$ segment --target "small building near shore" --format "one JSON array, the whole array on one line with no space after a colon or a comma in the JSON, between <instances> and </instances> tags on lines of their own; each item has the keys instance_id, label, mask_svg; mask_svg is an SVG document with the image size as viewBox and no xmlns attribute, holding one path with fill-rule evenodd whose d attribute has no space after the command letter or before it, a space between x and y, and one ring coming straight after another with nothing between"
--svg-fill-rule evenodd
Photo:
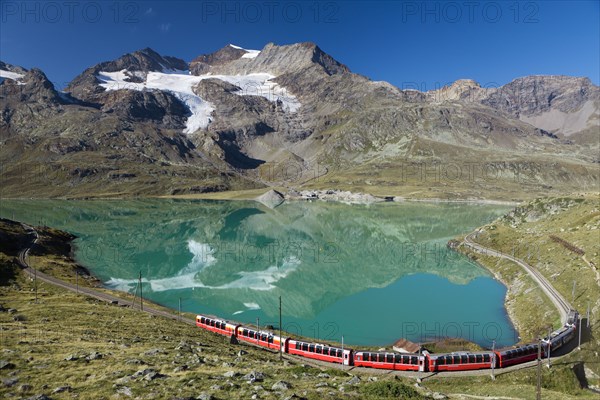
<instances>
[{"instance_id":1,"label":"small building near shore","mask_svg":"<svg viewBox=\"0 0 600 400\"><path fill-rule=\"evenodd\" d=\"M392 347L394 351L396 351L402 353L418 353L421 349L421 345L410 341L406 339L400 339L394 343Z\"/></svg>"}]
</instances>

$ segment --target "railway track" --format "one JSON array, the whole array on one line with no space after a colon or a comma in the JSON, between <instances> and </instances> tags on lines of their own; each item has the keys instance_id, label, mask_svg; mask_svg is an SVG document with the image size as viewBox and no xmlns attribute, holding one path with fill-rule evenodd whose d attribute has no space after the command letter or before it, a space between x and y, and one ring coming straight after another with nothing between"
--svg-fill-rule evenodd
<instances>
[{"instance_id":1,"label":"railway track","mask_svg":"<svg viewBox=\"0 0 600 400\"><path fill-rule=\"evenodd\" d=\"M27 257L32 247L39 239L39 235L33 227L22 223L23 228L28 232L35 235L35 239L30 243L28 247L21 250L18 255L17 261L30 277L67 290L85 295L99 300L134 308L133 302L98 290L77 286L36 270L28 265ZM422 380L432 377L483 376L490 375L491 370L487 369L464 371L444 372L430 372L398 371L349 366L329 363L288 354L282 354L285 359L321 368L334 368L356 373L367 373L371 375L393 375ZM479 251L483 251L487 254L510 259L528 270L529 274L534 274L536 280L542 285L557 304L565 318L570 306L539 273L526 263L511 256L486 248L471 241L471 237L478 232L474 232L465 237L465 244ZM182 322L191 325L196 325L195 320L187 318L181 318L168 311L162 310L147 304L141 311L152 315L164 317ZM495 369L495 374L498 375L522 369L533 367L537 365L537 361L532 361L520 364L500 369ZM263 349L265 347L255 346Z\"/></svg>"},{"instance_id":2,"label":"railway track","mask_svg":"<svg viewBox=\"0 0 600 400\"><path fill-rule=\"evenodd\" d=\"M473 238L477 236L481 231L477 230L465 236L464 244L468 247L481 254L494 256L507 259L515 263L524 269L538 284L544 292L551 300L558 310L562 320L564 324L567 320L567 316L572 307L564 298L539 271L524 261L513 256L485 247L473 241Z\"/></svg>"},{"instance_id":3,"label":"railway track","mask_svg":"<svg viewBox=\"0 0 600 400\"><path fill-rule=\"evenodd\" d=\"M134 307L134 305L132 301L97 290L85 287L81 287L54 277L36 270L28 265L26 259L32 246L36 244L40 237L33 227L22 223L23 228L28 232L35 234L35 238L27 248L21 250L18 255L18 261L25 273L29 275L31 279L36 279L61 288L86 295L93 298L115 304ZM181 318L167 311L155 308L150 304L144 306L143 312L149 314L177 320L195 326L195 320L187 318Z\"/></svg>"}]
</instances>

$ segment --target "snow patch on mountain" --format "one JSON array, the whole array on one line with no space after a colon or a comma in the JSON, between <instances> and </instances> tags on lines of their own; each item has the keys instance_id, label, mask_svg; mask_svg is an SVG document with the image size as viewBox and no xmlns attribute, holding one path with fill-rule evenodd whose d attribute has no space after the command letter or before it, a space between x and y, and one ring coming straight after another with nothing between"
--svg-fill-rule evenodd
<instances>
[{"instance_id":1,"label":"snow patch on mountain","mask_svg":"<svg viewBox=\"0 0 600 400\"><path fill-rule=\"evenodd\" d=\"M106 72L102 71L97 74L97 78L101 81L100 86L108 90L117 90L124 89L141 91L155 89L170 92L187 106L191 113L186 122L184 133L192 133L200 129L204 129L211 123L211 115L215 108L212 104L194 93L193 88L204 79L218 79L232 84L240 88L234 94L242 96L261 96L273 102L278 102L287 112L295 112L301 107L301 103L285 89L272 80L276 76L266 73L257 73L245 75L204 75L198 76L190 75L185 71L148 72L145 81L140 83L131 82L129 75L140 77L139 71L130 72L125 69L117 72Z\"/></svg>"},{"instance_id":2,"label":"snow patch on mountain","mask_svg":"<svg viewBox=\"0 0 600 400\"><path fill-rule=\"evenodd\" d=\"M241 59L242 58L245 58L252 59L257 57L260 52L260 50L253 50L247 49L231 44L229 44L230 47L241 50L246 51L246 54L242 55Z\"/></svg>"},{"instance_id":3,"label":"snow patch on mountain","mask_svg":"<svg viewBox=\"0 0 600 400\"><path fill-rule=\"evenodd\" d=\"M17 81L25 77L23 76L25 75L18 73L14 72L5 70L0 70L0 84L4 79L8 79L15 80L19 84L25 84Z\"/></svg>"}]
</instances>

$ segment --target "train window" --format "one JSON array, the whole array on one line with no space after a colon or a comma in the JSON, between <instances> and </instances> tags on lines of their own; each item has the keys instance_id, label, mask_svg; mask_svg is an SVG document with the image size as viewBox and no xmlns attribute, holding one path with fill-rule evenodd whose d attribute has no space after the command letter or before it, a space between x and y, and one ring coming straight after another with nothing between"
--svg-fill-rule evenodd
<instances>
[{"instance_id":1,"label":"train window","mask_svg":"<svg viewBox=\"0 0 600 400\"><path fill-rule=\"evenodd\" d=\"M312 344L310 345L309 346L309 351L314 353L315 351L315 346L316 345Z\"/></svg>"},{"instance_id":2,"label":"train window","mask_svg":"<svg viewBox=\"0 0 600 400\"><path fill-rule=\"evenodd\" d=\"M467 363L468 361L468 357L466 355L462 355L461 358L461 363Z\"/></svg>"},{"instance_id":3,"label":"train window","mask_svg":"<svg viewBox=\"0 0 600 400\"><path fill-rule=\"evenodd\" d=\"M407 356L403 356L403 358L402 363L404 364L408 364L409 362L409 357Z\"/></svg>"},{"instance_id":4,"label":"train window","mask_svg":"<svg viewBox=\"0 0 600 400\"><path fill-rule=\"evenodd\" d=\"M411 364L416 365L418 364L418 357L414 356L412 356L411 359Z\"/></svg>"},{"instance_id":5,"label":"train window","mask_svg":"<svg viewBox=\"0 0 600 400\"><path fill-rule=\"evenodd\" d=\"M380 354L382 353L378 354L378 360L380 363L384 363L385 361L385 354Z\"/></svg>"},{"instance_id":6,"label":"train window","mask_svg":"<svg viewBox=\"0 0 600 400\"><path fill-rule=\"evenodd\" d=\"M385 360L389 363L393 363L394 361L394 356L393 354L390 354L386 355L386 357L387 360Z\"/></svg>"},{"instance_id":7,"label":"train window","mask_svg":"<svg viewBox=\"0 0 600 400\"><path fill-rule=\"evenodd\" d=\"M274 343L274 338L275 337L271 336L268 338L268 342L270 343Z\"/></svg>"},{"instance_id":8,"label":"train window","mask_svg":"<svg viewBox=\"0 0 600 400\"><path fill-rule=\"evenodd\" d=\"M477 363L481 363L483 359L482 355L478 354L477 356L476 354L476 361Z\"/></svg>"},{"instance_id":9,"label":"train window","mask_svg":"<svg viewBox=\"0 0 600 400\"><path fill-rule=\"evenodd\" d=\"M200 321L203 325L205 322L205 317L201 317Z\"/></svg>"},{"instance_id":10,"label":"train window","mask_svg":"<svg viewBox=\"0 0 600 400\"><path fill-rule=\"evenodd\" d=\"M323 354L325 355L329 355L330 351L330 348L326 347L324 347L323 350Z\"/></svg>"},{"instance_id":11,"label":"train window","mask_svg":"<svg viewBox=\"0 0 600 400\"><path fill-rule=\"evenodd\" d=\"M302 346L302 350L305 351L309 351L309 345L307 343L303 343Z\"/></svg>"},{"instance_id":12,"label":"train window","mask_svg":"<svg viewBox=\"0 0 600 400\"><path fill-rule=\"evenodd\" d=\"M337 350L337 357L340 358L342 357L342 350Z\"/></svg>"},{"instance_id":13,"label":"train window","mask_svg":"<svg viewBox=\"0 0 600 400\"><path fill-rule=\"evenodd\" d=\"M469 360L469 363L475 363L475 355L470 355L468 356Z\"/></svg>"},{"instance_id":14,"label":"train window","mask_svg":"<svg viewBox=\"0 0 600 400\"><path fill-rule=\"evenodd\" d=\"M211 320L211 326L214 327L215 327L216 323L216 321L215 320Z\"/></svg>"},{"instance_id":15,"label":"train window","mask_svg":"<svg viewBox=\"0 0 600 400\"><path fill-rule=\"evenodd\" d=\"M321 354L322 352L322 347L320 346L316 346L315 349L317 354Z\"/></svg>"},{"instance_id":16,"label":"train window","mask_svg":"<svg viewBox=\"0 0 600 400\"><path fill-rule=\"evenodd\" d=\"M444 365L445 363L445 359L444 357L440 357L436 359L436 363L439 365Z\"/></svg>"},{"instance_id":17,"label":"train window","mask_svg":"<svg viewBox=\"0 0 600 400\"><path fill-rule=\"evenodd\" d=\"M401 358L402 356L398 354L396 354L395 357L395 363L399 363L403 362L400 360L402 360Z\"/></svg>"},{"instance_id":18,"label":"train window","mask_svg":"<svg viewBox=\"0 0 600 400\"><path fill-rule=\"evenodd\" d=\"M451 365L453 360L452 356L445 356L445 364L450 365Z\"/></svg>"},{"instance_id":19,"label":"train window","mask_svg":"<svg viewBox=\"0 0 600 400\"><path fill-rule=\"evenodd\" d=\"M484 354L484 362L490 362L490 355L488 354Z\"/></svg>"},{"instance_id":20,"label":"train window","mask_svg":"<svg viewBox=\"0 0 600 400\"><path fill-rule=\"evenodd\" d=\"M267 336L266 334L262 334L261 340L263 341L267 341Z\"/></svg>"},{"instance_id":21,"label":"train window","mask_svg":"<svg viewBox=\"0 0 600 400\"><path fill-rule=\"evenodd\" d=\"M453 356L453 364L459 364L460 362L460 356Z\"/></svg>"}]
</instances>

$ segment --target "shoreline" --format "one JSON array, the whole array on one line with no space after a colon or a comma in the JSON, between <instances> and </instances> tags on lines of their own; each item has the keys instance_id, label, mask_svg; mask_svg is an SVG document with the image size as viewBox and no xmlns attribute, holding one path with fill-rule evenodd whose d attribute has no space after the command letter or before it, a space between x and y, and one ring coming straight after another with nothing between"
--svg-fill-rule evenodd
<instances>
[{"instance_id":1,"label":"shoreline","mask_svg":"<svg viewBox=\"0 0 600 400\"><path fill-rule=\"evenodd\" d=\"M104 282L95 275L90 267L81 263L76 257L77 245L74 241L79 237L69 233L73 237L67 243L70 249L66 255L74 269L80 271L80 275L85 277L90 287L94 289L100 289L123 299L123 301L131 301L132 297L131 293L119 290L106 286ZM488 348L480 345L466 338L454 337L448 337L444 338L440 337L439 340L418 343L425 346L429 345L435 348L440 348L448 347L455 351L470 351L466 348L473 349L491 350ZM374 345L348 344L353 347L360 347L366 350L375 350L379 348L392 348L394 343L385 343ZM178 310L157 302L145 297L144 302L150 304L169 310L175 316ZM287 336L292 336L304 341L319 341L319 339L308 336L301 336L287 332ZM227 320L238 323L242 325L249 325L249 323L245 323L234 319ZM326 342L340 345L340 343L335 341L327 340ZM457 342L462 342L464 345L458 349ZM511 325L515 326L514 322L510 319ZM402 339L410 339L398 337L396 341ZM506 300L503 304L506 310ZM184 313L189 314L193 313L189 311ZM54 274L50 273L51 277ZM59 279L62 278L54 276Z\"/></svg>"},{"instance_id":2,"label":"shoreline","mask_svg":"<svg viewBox=\"0 0 600 400\"><path fill-rule=\"evenodd\" d=\"M506 288L506 292L503 305L508 319L516 332L518 336L518 341L513 345L518 345L524 343L522 336L523 327L521 325L516 315L516 311L513 307L513 302L509 299L509 295L512 285L507 282L498 271L495 270L478 259L471 258L471 254L477 254L472 251L464 251L464 237L458 247L453 249L456 251L466 256L473 262L490 273L496 281L502 284Z\"/></svg>"},{"instance_id":3,"label":"shoreline","mask_svg":"<svg viewBox=\"0 0 600 400\"><path fill-rule=\"evenodd\" d=\"M334 202L350 204L402 203L458 204L519 206L524 200L507 200L487 199L483 198L479 199L467 198L463 199L425 198L417 198L398 196L373 195L369 193L341 191L349 196L356 198L356 200L349 200L333 195L326 195L326 197L304 198L297 196L284 195L284 201L313 201ZM107 196L57 197L0 197L0 200L11 200L15 201L40 200L85 201L145 200L152 199L179 200L203 200L226 201L254 201L261 195L278 188L256 190L215 192L202 194L183 194L179 195ZM335 190L308 190L314 192L331 192ZM373 200L361 200L361 198L369 198Z\"/></svg>"}]
</instances>

